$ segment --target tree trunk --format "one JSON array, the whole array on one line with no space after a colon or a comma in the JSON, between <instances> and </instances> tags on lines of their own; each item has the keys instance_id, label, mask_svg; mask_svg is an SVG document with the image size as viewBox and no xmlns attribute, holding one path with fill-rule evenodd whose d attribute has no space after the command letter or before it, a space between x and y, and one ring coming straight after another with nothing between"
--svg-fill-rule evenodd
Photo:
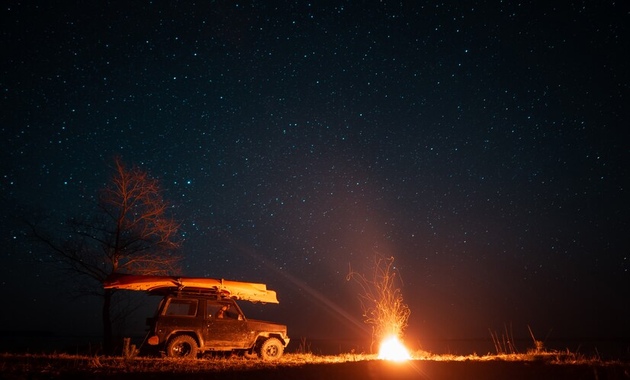
<instances>
[{"instance_id":1,"label":"tree trunk","mask_svg":"<svg viewBox=\"0 0 630 380\"><path fill-rule=\"evenodd\" d=\"M110 289L104 289L104 299L102 311L103 333L103 348L104 354L109 355L113 355L113 335L111 318L110 311L111 302L113 291Z\"/></svg>"}]
</instances>

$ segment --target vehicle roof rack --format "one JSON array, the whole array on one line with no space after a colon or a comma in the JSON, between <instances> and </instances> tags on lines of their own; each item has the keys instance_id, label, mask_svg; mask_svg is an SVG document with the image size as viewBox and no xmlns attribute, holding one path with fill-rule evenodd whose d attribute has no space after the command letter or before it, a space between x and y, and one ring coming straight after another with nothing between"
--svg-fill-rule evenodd
<instances>
[{"instance_id":1,"label":"vehicle roof rack","mask_svg":"<svg viewBox=\"0 0 630 380\"><path fill-rule=\"evenodd\" d=\"M152 295L160 295L162 296L174 294L179 295L200 295L210 297L214 297L218 299L228 299L232 298L239 299L234 297L231 297L229 293L216 290L209 289L203 288L187 288L189 287L181 288L172 287L170 288L165 287L161 288L158 288L146 291Z\"/></svg>"}]
</instances>

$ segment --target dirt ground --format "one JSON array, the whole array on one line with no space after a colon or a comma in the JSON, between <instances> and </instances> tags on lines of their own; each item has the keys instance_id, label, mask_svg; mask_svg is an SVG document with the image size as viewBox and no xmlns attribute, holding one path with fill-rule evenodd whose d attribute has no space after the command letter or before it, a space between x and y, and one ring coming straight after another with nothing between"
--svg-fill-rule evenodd
<instances>
[{"instance_id":1,"label":"dirt ground","mask_svg":"<svg viewBox=\"0 0 630 380\"><path fill-rule=\"evenodd\" d=\"M265 370L247 374L247 378L242 374L226 377L230 379L244 378L253 379L429 379L434 380L489 379L508 379L512 380L531 379L630 379L630 366L618 366L596 367L588 365L557 365L544 363L520 362L503 362L499 361L485 362L474 361L462 362L428 361L413 361L402 363L395 363L384 361L365 361L334 364L324 364L306 365L296 368L281 368L271 371Z\"/></svg>"},{"instance_id":2,"label":"dirt ground","mask_svg":"<svg viewBox=\"0 0 630 380\"><path fill-rule=\"evenodd\" d=\"M182 375L175 377L169 374L149 377L153 379L253 379L259 380L266 379L300 379L304 380L313 379L420 379L443 380L482 379L486 380L499 379L506 380L535 379L539 380L546 379L569 379L573 380L588 379L630 379L630 374L628 368L614 367L598 368L582 365L556 365L515 362L441 362L415 361L401 364L379 361L366 361L349 363L304 365L299 367L282 367L278 368L247 371L236 371L208 374Z\"/></svg>"},{"instance_id":3,"label":"dirt ground","mask_svg":"<svg viewBox=\"0 0 630 380\"><path fill-rule=\"evenodd\" d=\"M157 380L166 379L183 380L220 379L225 380L238 379L273 380L290 379L324 379L328 380L341 379L426 379L434 380L467 379L508 379L512 380L527 379L569 379L573 380L588 379L602 380L630 379L630 363L580 364L554 364L545 362L501 361L445 361L417 360L401 363L373 360L366 360L337 363L307 363L288 365L279 364L262 367L234 366L208 369L199 368L195 369L188 366L173 366L156 370L145 368L140 371L124 367L115 369L77 363L65 369L55 366L54 361L49 360L47 365L29 363L19 364L0 358L0 380L45 379L147 379Z\"/></svg>"}]
</instances>

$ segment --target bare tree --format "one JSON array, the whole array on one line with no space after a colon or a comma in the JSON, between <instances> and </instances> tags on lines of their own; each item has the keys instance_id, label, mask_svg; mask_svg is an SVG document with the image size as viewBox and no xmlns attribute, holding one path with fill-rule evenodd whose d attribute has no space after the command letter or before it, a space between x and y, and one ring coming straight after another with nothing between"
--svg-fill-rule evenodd
<instances>
[{"instance_id":1,"label":"bare tree","mask_svg":"<svg viewBox=\"0 0 630 380\"><path fill-rule=\"evenodd\" d=\"M180 242L177 232L179 225L169 214L169 204L163 199L158 181L136 166L127 169L120 158L116 158L113 174L110 181L100 192L97 203L97 211L85 217L71 219L66 222L64 235L56 238L44 233L34 223L29 223L35 237L49 247L58 263L72 274L86 280L81 282L81 293L103 297L102 319L103 325L103 348L106 353L111 353L113 349L112 315L114 290L103 290L102 285L103 281L110 276L124 273L131 274L164 275L178 272L177 265L181 258L177 252Z\"/></svg>"}]
</instances>

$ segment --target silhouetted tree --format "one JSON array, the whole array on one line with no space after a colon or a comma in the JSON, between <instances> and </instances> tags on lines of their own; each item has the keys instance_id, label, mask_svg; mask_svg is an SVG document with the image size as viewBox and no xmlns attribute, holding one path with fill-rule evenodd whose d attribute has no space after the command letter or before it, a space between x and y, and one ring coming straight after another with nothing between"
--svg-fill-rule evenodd
<instances>
[{"instance_id":1,"label":"silhouetted tree","mask_svg":"<svg viewBox=\"0 0 630 380\"><path fill-rule=\"evenodd\" d=\"M169 214L169 205L162 197L159 181L151 177L147 173L136 166L127 169L120 159L116 157L113 175L110 181L100 192L97 203L97 210L92 214L79 218L72 218L66 222L63 235L55 238L51 237L50 233L45 233L33 223L29 223L35 237L48 246L53 253L53 257L62 267L78 277L87 280L79 283L84 286L80 289L81 294L97 295L103 298L102 316L103 330L103 350L109 354L113 352L112 310L114 290L104 290L101 285L107 277L117 274L136 274L159 275L176 274L178 261L182 258L176 253L180 243L177 232L179 225Z\"/></svg>"}]
</instances>

